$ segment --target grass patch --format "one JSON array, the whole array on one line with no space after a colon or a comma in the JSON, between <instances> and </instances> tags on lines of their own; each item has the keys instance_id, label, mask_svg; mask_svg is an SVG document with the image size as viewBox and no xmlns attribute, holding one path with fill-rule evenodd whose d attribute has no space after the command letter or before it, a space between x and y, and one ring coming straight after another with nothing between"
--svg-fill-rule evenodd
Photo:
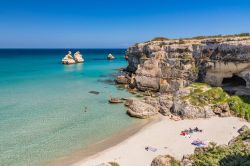
<instances>
[{"instance_id":1,"label":"grass patch","mask_svg":"<svg viewBox=\"0 0 250 166\"><path fill-rule=\"evenodd\" d=\"M195 39L199 40L211 38L221 38L236 37L249 37L250 35L250 33L240 33L238 34L234 34L220 35L222 34L217 35L203 36L196 36L188 38L179 38L179 44L183 44L186 42L182 40L188 40ZM152 41L163 41L170 40L174 40L176 39L171 39L163 37L156 37L151 40Z\"/></svg>"},{"instance_id":2,"label":"grass patch","mask_svg":"<svg viewBox=\"0 0 250 166\"><path fill-rule=\"evenodd\" d=\"M250 121L250 96L233 96L229 98L228 103L229 105L231 110L233 110L236 115L246 119L249 121Z\"/></svg>"},{"instance_id":3,"label":"grass patch","mask_svg":"<svg viewBox=\"0 0 250 166\"><path fill-rule=\"evenodd\" d=\"M198 40L210 38L221 38L236 37L246 37L250 36L250 33L240 33L238 34L234 34L222 35L218 35L204 36L196 36L189 38L181 38L185 40L194 39L198 39Z\"/></svg>"},{"instance_id":4,"label":"grass patch","mask_svg":"<svg viewBox=\"0 0 250 166\"><path fill-rule=\"evenodd\" d=\"M197 106L205 106L210 104L214 104L213 105L226 103L229 97L229 95L223 91L223 89L219 87L211 87L205 84L199 83L201 84L195 83L190 86L190 93L189 95L184 97L183 99L186 100L188 100L192 105Z\"/></svg>"},{"instance_id":5,"label":"grass patch","mask_svg":"<svg viewBox=\"0 0 250 166\"><path fill-rule=\"evenodd\" d=\"M249 121L250 121L250 96L230 96L220 87L212 87L206 84L202 83L194 83L189 86L190 91L189 95L183 97L184 100L188 100L192 105L196 106L200 106L202 107L208 105L216 105L221 104L228 103L229 106L231 110L236 116L244 118Z\"/></svg>"}]
</instances>

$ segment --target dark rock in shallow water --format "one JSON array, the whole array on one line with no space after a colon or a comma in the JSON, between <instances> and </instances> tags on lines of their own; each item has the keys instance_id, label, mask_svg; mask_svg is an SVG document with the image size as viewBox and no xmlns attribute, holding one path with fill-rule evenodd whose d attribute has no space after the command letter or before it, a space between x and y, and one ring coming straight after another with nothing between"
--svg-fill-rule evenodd
<instances>
[{"instance_id":1,"label":"dark rock in shallow water","mask_svg":"<svg viewBox=\"0 0 250 166\"><path fill-rule=\"evenodd\" d=\"M101 82L111 85L115 85L115 81L112 79L99 79L96 81Z\"/></svg>"},{"instance_id":2,"label":"dark rock in shallow water","mask_svg":"<svg viewBox=\"0 0 250 166\"><path fill-rule=\"evenodd\" d=\"M95 91L89 91L89 93L97 95L101 92Z\"/></svg>"}]
</instances>

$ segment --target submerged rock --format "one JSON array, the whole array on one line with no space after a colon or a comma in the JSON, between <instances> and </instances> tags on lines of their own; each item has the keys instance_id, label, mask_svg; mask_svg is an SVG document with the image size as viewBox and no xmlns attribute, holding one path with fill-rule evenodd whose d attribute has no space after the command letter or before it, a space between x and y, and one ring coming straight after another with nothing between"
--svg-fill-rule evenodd
<instances>
[{"instance_id":1,"label":"submerged rock","mask_svg":"<svg viewBox=\"0 0 250 166\"><path fill-rule=\"evenodd\" d=\"M129 83L131 78L128 77L130 76L124 75L120 75L118 76L117 76L115 81L116 81L117 84L128 84Z\"/></svg>"},{"instance_id":2,"label":"submerged rock","mask_svg":"<svg viewBox=\"0 0 250 166\"><path fill-rule=\"evenodd\" d=\"M71 54L71 51L69 51L67 55L62 59L62 64L75 64L76 63Z\"/></svg>"},{"instance_id":3,"label":"submerged rock","mask_svg":"<svg viewBox=\"0 0 250 166\"><path fill-rule=\"evenodd\" d=\"M89 91L89 93L97 95L101 92L95 91Z\"/></svg>"}]
</instances>

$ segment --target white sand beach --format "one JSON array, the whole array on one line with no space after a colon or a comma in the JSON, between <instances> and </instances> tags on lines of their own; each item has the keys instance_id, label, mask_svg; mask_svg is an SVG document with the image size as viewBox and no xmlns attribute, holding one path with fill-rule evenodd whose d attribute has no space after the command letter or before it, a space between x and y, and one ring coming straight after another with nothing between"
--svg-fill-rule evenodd
<instances>
[{"instance_id":1,"label":"white sand beach","mask_svg":"<svg viewBox=\"0 0 250 166\"><path fill-rule=\"evenodd\" d=\"M107 162L114 161L120 164L120 166L150 166L152 159L158 155L170 154L178 159L181 159L183 155L193 153L195 146L191 145L191 142L197 138L206 141L212 141L218 144L227 144L229 140L238 135L237 131L241 126L246 125L250 127L250 123L248 123L238 118L234 117L220 118L216 117L208 119L187 120L175 121L170 120L163 116L161 120L147 126L137 133L133 135L124 141L115 146L105 150L93 156L91 156L72 165L77 166L94 166L103 163ZM204 131L200 133L195 133L191 135L191 138L185 137L180 135L180 132L185 129L194 128L195 126ZM145 150L145 146L149 146L157 148L157 152L147 151Z\"/></svg>"}]
</instances>

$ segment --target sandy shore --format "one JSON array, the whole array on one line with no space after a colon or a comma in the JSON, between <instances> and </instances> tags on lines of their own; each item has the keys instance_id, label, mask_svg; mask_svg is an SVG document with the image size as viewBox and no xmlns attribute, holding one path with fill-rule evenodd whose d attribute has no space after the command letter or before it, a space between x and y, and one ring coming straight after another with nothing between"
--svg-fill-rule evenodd
<instances>
[{"instance_id":1,"label":"sandy shore","mask_svg":"<svg viewBox=\"0 0 250 166\"><path fill-rule=\"evenodd\" d=\"M153 118L155 119L140 120L135 124L130 127L123 130L109 137L94 144L92 144L71 154L57 158L58 159L54 160L44 163L45 166L66 166L71 165L80 161L84 158L95 155L99 152L103 151L120 143L139 132L142 129L146 126L149 126L154 123L159 121L161 119L159 118Z\"/></svg>"},{"instance_id":2,"label":"sandy shore","mask_svg":"<svg viewBox=\"0 0 250 166\"><path fill-rule=\"evenodd\" d=\"M177 159L181 159L183 155L193 153L195 146L191 145L191 143L193 140L198 138L205 141L211 141L215 142L219 144L227 144L233 137L238 135L237 130L242 126L247 124L250 128L250 123L245 122L238 118L233 117L223 118L219 118L217 117L208 119L186 120L179 121L175 122L164 117L160 120L144 128L139 132L133 135L124 141L110 148L105 150L72 165L75 166L92 166L100 164L105 162L114 161L120 164L120 166L132 166L136 165L145 166L149 166L154 157L158 155L165 154L169 154L176 157ZM195 133L191 135L191 139L180 135L180 132L185 129L197 127L204 130L202 133ZM146 146L150 146L154 147L158 149L156 152L146 151L145 148Z\"/></svg>"}]
</instances>

